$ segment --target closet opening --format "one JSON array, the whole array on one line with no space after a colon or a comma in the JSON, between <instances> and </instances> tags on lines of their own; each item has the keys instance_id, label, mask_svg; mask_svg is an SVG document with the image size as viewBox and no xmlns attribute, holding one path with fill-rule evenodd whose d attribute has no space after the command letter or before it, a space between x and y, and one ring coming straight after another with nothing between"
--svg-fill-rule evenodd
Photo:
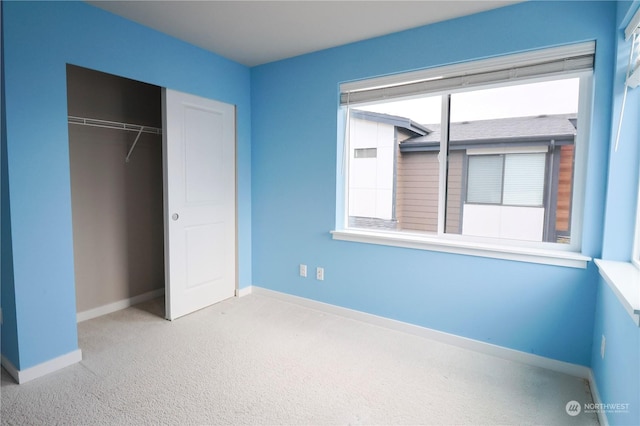
<instances>
[{"instance_id":1,"label":"closet opening","mask_svg":"<svg viewBox=\"0 0 640 426\"><path fill-rule=\"evenodd\" d=\"M157 86L72 65L67 65L67 80L69 144L77 314L79 322L150 300L143 308L164 318L165 263L164 243L162 105L162 88Z\"/></svg>"}]
</instances>

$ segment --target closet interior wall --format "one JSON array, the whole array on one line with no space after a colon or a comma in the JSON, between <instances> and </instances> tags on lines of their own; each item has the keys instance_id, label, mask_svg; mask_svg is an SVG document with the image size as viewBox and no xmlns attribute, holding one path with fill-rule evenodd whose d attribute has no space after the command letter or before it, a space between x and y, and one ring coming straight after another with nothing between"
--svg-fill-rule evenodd
<instances>
[{"instance_id":1,"label":"closet interior wall","mask_svg":"<svg viewBox=\"0 0 640 426\"><path fill-rule=\"evenodd\" d=\"M139 132L73 124L69 124L69 142L77 312L84 312L164 288L164 248L162 135L141 133L128 163L124 161ZM147 84L75 66L67 65L68 116L73 116L162 128L161 101L161 88Z\"/></svg>"}]
</instances>

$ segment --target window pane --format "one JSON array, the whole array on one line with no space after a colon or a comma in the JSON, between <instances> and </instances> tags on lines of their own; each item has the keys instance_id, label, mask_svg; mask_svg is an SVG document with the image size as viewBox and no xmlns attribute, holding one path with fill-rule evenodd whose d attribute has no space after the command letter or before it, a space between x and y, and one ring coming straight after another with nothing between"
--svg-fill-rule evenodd
<instances>
[{"instance_id":1,"label":"window pane","mask_svg":"<svg viewBox=\"0 0 640 426\"><path fill-rule=\"evenodd\" d=\"M441 96L383 103L360 107L351 111L351 119L349 127L351 156L349 179L349 217L348 226L360 228L402 230L413 232L436 232L438 223L439 179L439 166L438 157L440 146Z\"/></svg>"},{"instance_id":2,"label":"window pane","mask_svg":"<svg viewBox=\"0 0 640 426\"><path fill-rule=\"evenodd\" d=\"M571 226L575 146L578 123L579 77L552 81L519 84L480 90L472 90L451 94L449 133L449 165L447 183L447 203L445 232L476 236L531 241L562 243L571 243ZM458 166L453 156L461 154L466 160L466 178L466 199L458 204L452 198L460 186Z\"/></svg>"},{"instance_id":3,"label":"window pane","mask_svg":"<svg viewBox=\"0 0 640 426\"><path fill-rule=\"evenodd\" d=\"M514 154L506 155L505 162L503 204L508 205L537 206L543 206L544 184L546 154L542 153L535 153L533 154Z\"/></svg>"},{"instance_id":4,"label":"window pane","mask_svg":"<svg viewBox=\"0 0 640 426\"><path fill-rule=\"evenodd\" d=\"M394 172L394 146L395 132L393 126L377 120L378 116L364 114L357 111L352 111L350 122L350 147L351 155L349 185L349 216L358 219L355 225L376 228L394 228L394 208L393 204ZM371 155L375 151L375 156Z\"/></svg>"},{"instance_id":5,"label":"window pane","mask_svg":"<svg viewBox=\"0 0 640 426\"><path fill-rule=\"evenodd\" d=\"M570 243L574 168L580 78L561 78L554 81L514 84L486 89L478 88L437 96L416 97L411 99L351 107L348 128L349 171L347 193L348 227L434 233L439 231L472 236L540 242ZM443 100L449 100L449 122L443 121ZM444 141L442 129L448 129L448 140ZM441 153L440 148L445 142L449 152ZM446 181L441 183L440 176L446 170Z\"/></svg>"},{"instance_id":6,"label":"window pane","mask_svg":"<svg viewBox=\"0 0 640 426\"><path fill-rule=\"evenodd\" d=\"M500 204L502 199L503 156L495 155L478 155L469 157L468 170L467 203Z\"/></svg>"},{"instance_id":7,"label":"window pane","mask_svg":"<svg viewBox=\"0 0 640 426\"><path fill-rule=\"evenodd\" d=\"M376 158L377 156L377 148L356 148L354 151L354 158Z\"/></svg>"}]
</instances>

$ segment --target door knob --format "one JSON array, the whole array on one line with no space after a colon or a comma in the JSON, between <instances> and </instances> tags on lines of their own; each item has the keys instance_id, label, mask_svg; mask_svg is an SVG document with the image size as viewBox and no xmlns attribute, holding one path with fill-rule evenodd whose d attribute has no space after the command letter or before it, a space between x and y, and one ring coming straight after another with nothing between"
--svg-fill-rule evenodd
<instances>
[{"instance_id":1,"label":"door knob","mask_svg":"<svg viewBox=\"0 0 640 426\"><path fill-rule=\"evenodd\" d=\"M172 216L172 220L177 221L179 219L179 215L176 213L175 212Z\"/></svg>"}]
</instances>

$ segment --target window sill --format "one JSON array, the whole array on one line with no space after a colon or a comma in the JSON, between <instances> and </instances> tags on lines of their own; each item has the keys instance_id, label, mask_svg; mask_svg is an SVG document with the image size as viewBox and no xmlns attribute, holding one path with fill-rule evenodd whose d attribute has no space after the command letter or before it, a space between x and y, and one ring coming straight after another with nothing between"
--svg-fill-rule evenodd
<instances>
[{"instance_id":1,"label":"window sill","mask_svg":"<svg viewBox=\"0 0 640 426\"><path fill-rule=\"evenodd\" d=\"M640 270L631 263L625 262L596 259L595 262L599 269L600 274L611 288L636 325L640 326Z\"/></svg>"},{"instance_id":2,"label":"window sill","mask_svg":"<svg viewBox=\"0 0 640 426\"><path fill-rule=\"evenodd\" d=\"M374 244L459 254L534 263L579 268L585 269L591 258L578 253L562 251L548 250L519 247L472 242L444 240L421 235L403 234L403 235L379 232L349 229L331 231L334 240L338 240Z\"/></svg>"}]
</instances>

